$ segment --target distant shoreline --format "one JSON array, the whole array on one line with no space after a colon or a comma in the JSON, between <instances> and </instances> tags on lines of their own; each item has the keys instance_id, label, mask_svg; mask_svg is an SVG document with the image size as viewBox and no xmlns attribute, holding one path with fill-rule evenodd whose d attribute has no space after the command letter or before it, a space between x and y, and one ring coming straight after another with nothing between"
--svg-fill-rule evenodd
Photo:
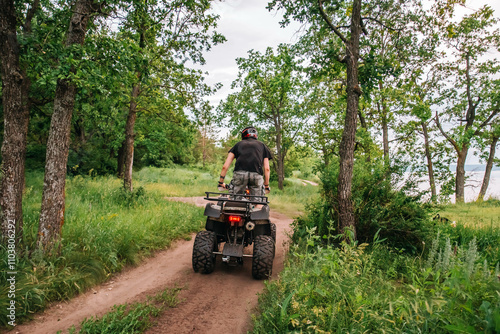
<instances>
[{"instance_id":1,"label":"distant shoreline","mask_svg":"<svg viewBox=\"0 0 500 334\"><path fill-rule=\"evenodd\" d=\"M465 171L474 172L484 172L486 168L486 164L471 164L469 165L465 165ZM450 166L450 170L452 171L456 171L456 164L451 164ZM498 166L493 166L492 171L500 171L500 167Z\"/></svg>"}]
</instances>

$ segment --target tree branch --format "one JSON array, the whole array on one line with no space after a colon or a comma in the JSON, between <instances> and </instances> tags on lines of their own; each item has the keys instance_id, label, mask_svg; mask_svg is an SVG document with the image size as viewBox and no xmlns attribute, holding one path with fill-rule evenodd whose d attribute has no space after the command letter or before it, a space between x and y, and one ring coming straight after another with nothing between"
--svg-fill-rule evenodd
<instances>
[{"instance_id":1,"label":"tree branch","mask_svg":"<svg viewBox=\"0 0 500 334\"><path fill-rule=\"evenodd\" d=\"M460 148L459 148L457 143L446 133L444 131L442 128L440 121L439 122L438 112L436 111L435 121L440 131L443 135L453 146L457 152L460 152Z\"/></svg>"},{"instance_id":2,"label":"tree branch","mask_svg":"<svg viewBox=\"0 0 500 334\"><path fill-rule=\"evenodd\" d=\"M490 115L483 123L481 123L474 133L475 136L479 134L482 128L484 128L491 120L494 117L499 113L500 109L495 109Z\"/></svg>"},{"instance_id":3,"label":"tree branch","mask_svg":"<svg viewBox=\"0 0 500 334\"><path fill-rule=\"evenodd\" d=\"M29 34L32 30L31 27L31 23L34 16L39 6L39 0L35 0L33 4L28 10L26 15L26 19L24 25L23 23L23 28L24 32Z\"/></svg>"},{"instance_id":4,"label":"tree branch","mask_svg":"<svg viewBox=\"0 0 500 334\"><path fill-rule=\"evenodd\" d=\"M397 29L386 25L379 20L375 18L371 17L364 17L361 19L361 23L364 20L368 20L373 21L377 23L383 27L389 30L396 31L401 31L404 29L402 28ZM364 24L362 23L362 27Z\"/></svg>"},{"instance_id":5,"label":"tree branch","mask_svg":"<svg viewBox=\"0 0 500 334\"><path fill-rule=\"evenodd\" d=\"M349 45L349 43L348 41L343 34L339 31L337 27L333 25L333 24L324 11L323 7L322 6L323 1L322 0L318 0L318 4L321 15L324 20L335 34L345 43L343 44Z\"/></svg>"}]
</instances>

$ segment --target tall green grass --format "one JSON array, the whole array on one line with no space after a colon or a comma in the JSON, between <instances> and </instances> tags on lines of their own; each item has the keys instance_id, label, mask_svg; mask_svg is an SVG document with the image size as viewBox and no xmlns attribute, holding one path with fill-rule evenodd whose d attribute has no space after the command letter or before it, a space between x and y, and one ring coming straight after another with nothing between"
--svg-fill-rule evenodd
<instances>
[{"instance_id":1,"label":"tall green grass","mask_svg":"<svg viewBox=\"0 0 500 334\"><path fill-rule=\"evenodd\" d=\"M306 247L292 246L289 259L278 281L267 283L265 293L259 297L260 316L254 318L254 333L498 333L500 329L500 284L498 263L494 269L482 259L474 242L452 249L449 243L440 249L438 237L428 258L414 257L388 248L376 240L373 244L351 245L343 243L341 247L333 247L329 245L318 246L314 239L319 237L311 235Z\"/></svg>"},{"instance_id":2,"label":"tall green grass","mask_svg":"<svg viewBox=\"0 0 500 334\"><path fill-rule=\"evenodd\" d=\"M46 256L35 249L41 198L43 177L42 173L29 173L27 179L24 200L24 239L18 250L16 293L16 322L18 323L35 312L42 309L51 301L68 299L94 285L106 280L112 273L120 271L124 266L137 264L142 258L149 255L156 250L169 246L173 240L180 238L189 238L191 233L199 230L205 225L202 209L187 204L167 201L163 198L169 194L164 191L151 187L154 178L144 181L139 179L135 181L135 191L131 194L123 191L121 181L113 177L87 177L77 176L68 178L66 186L66 217L62 232L61 251ZM6 271L0 272L0 308L4 311L9 303L6 280ZM4 249L0 249L0 256L5 266L7 257ZM1 317L0 324L6 326L7 317Z\"/></svg>"},{"instance_id":3,"label":"tall green grass","mask_svg":"<svg viewBox=\"0 0 500 334\"><path fill-rule=\"evenodd\" d=\"M467 244L476 239L479 252L490 262L500 262L500 201L496 200L490 200L478 203L470 203L449 205L438 208L437 214L449 220L446 222L436 222L437 226L441 232L442 240L449 238L452 244Z\"/></svg>"}]
</instances>

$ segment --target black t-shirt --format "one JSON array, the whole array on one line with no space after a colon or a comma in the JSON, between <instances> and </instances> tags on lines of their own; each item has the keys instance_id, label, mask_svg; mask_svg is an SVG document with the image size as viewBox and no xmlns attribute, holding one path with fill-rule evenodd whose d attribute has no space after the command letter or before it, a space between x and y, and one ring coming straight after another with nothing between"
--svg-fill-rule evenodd
<instances>
[{"instance_id":1,"label":"black t-shirt","mask_svg":"<svg viewBox=\"0 0 500 334\"><path fill-rule=\"evenodd\" d=\"M271 153L267 146L263 143L253 138L249 138L240 141L231 148L229 152L235 154L236 161L234 171L242 171L255 172L263 175L263 162L265 158L272 159Z\"/></svg>"}]
</instances>

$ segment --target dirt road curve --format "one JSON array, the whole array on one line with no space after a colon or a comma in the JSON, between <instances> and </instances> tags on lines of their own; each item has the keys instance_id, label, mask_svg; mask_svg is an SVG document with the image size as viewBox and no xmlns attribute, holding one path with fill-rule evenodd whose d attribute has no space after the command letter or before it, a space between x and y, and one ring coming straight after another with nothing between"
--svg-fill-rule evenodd
<instances>
[{"instance_id":1,"label":"dirt road curve","mask_svg":"<svg viewBox=\"0 0 500 334\"><path fill-rule=\"evenodd\" d=\"M104 284L68 302L59 303L49 308L29 323L18 326L8 333L31 334L53 334L61 330L63 334L73 325L77 325L86 318L104 315L114 305L143 300L147 295L151 295L168 287L185 287L178 296L182 301L178 306L165 312L157 321L157 324L146 333L207 333L245 333L251 329L250 315L257 304L258 294L264 287L263 281L254 280L251 276L251 259L247 258L243 266L229 267L219 261L214 272L208 275L204 275L193 272L191 264L193 237L192 241L178 241L167 250L161 252L137 267L126 270ZM292 219L271 210L271 219L277 226L277 234L276 255L273 266L273 279L283 267L286 234ZM171 198L171 200L182 201L204 206L205 202L202 197L197 198ZM246 253L252 253L249 248Z\"/></svg>"}]
</instances>

